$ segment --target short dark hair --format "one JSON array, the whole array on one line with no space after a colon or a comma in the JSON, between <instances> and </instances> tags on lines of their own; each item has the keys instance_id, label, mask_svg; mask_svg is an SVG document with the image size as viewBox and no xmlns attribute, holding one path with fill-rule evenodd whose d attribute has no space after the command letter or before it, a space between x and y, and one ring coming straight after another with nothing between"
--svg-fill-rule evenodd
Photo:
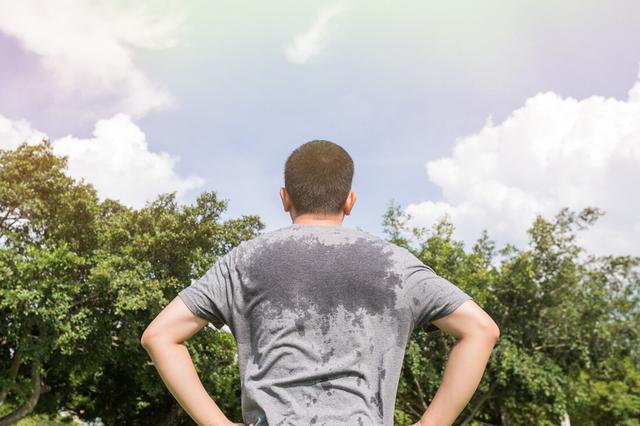
<instances>
[{"instance_id":1,"label":"short dark hair","mask_svg":"<svg viewBox=\"0 0 640 426\"><path fill-rule=\"evenodd\" d=\"M354 171L354 163L347 151L337 144L326 140L313 140L303 144L294 150L286 160L284 173L285 187L293 205L296 215L312 213L337 214L341 212L351 188Z\"/></svg>"}]
</instances>

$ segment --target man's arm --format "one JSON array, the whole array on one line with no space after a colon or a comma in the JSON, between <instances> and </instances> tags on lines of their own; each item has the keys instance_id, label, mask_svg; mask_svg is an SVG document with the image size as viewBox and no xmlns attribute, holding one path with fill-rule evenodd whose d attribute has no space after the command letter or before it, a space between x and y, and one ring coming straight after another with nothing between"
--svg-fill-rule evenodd
<instances>
[{"instance_id":1,"label":"man's arm","mask_svg":"<svg viewBox=\"0 0 640 426\"><path fill-rule=\"evenodd\" d=\"M193 314L179 297L175 297L157 316L148 326L141 337L141 344L149 354L162 379L171 393L185 410L198 425L217 426L227 426L234 425L223 413L206 391L198 376L187 348L183 343L206 325L208 321Z\"/></svg>"},{"instance_id":2,"label":"man's arm","mask_svg":"<svg viewBox=\"0 0 640 426\"><path fill-rule=\"evenodd\" d=\"M431 322L446 333L453 336L457 339L449 355L440 387L419 422L411 426L444 426L452 425L474 394L481 380L491 353L499 337L499 328L490 316L471 299L462 304L450 314Z\"/></svg>"}]
</instances>

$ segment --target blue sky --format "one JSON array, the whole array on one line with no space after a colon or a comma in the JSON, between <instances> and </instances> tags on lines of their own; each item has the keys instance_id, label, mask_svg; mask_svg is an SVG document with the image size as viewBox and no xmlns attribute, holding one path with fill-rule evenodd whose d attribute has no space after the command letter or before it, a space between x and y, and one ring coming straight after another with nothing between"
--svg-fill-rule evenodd
<instances>
[{"instance_id":1,"label":"blue sky","mask_svg":"<svg viewBox=\"0 0 640 426\"><path fill-rule=\"evenodd\" d=\"M640 254L640 204L631 184L640 184L640 44L640 3L633 1L512 1L409 1L401 3L387 1L163 2L10 2L0 0L0 59L0 147L12 148L21 140L37 141L45 133L60 152L71 156L69 173L95 183L99 193L138 207L158 193L177 189L181 202L192 202L199 192L213 190L230 201L226 217L258 213L271 230L291 223L278 198L286 156L297 146L311 139L328 139L345 147L355 161L354 187L359 199L345 226L360 227L380 236L383 211L392 198L415 217L415 225L428 226L442 213L451 214L459 238L470 246L484 227L500 243L525 244L527 227L536 211L550 217L561 207L602 206L608 213L582 241L594 253Z\"/></svg>"}]
</instances>

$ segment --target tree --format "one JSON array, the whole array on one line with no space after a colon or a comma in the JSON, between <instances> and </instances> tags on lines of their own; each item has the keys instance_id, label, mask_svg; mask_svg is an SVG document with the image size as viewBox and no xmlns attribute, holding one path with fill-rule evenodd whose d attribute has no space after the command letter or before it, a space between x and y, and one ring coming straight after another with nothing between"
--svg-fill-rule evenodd
<instances>
[{"instance_id":1,"label":"tree","mask_svg":"<svg viewBox=\"0 0 640 426\"><path fill-rule=\"evenodd\" d=\"M462 243L451 240L453 226L446 217L435 224L424 240L419 241L417 248L409 247L417 257L470 294L499 324L501 335L478 390L460 418L460 424L543 425L559 424L566 411L575 419L616 419L622 424L633 424L640 414L637 383L632 378L638 375L639 279L637 269L640 259L628 256L588 256L575 244L576 230L588 229L604 212L594 208L585 208L577 214L564 207L551 222L538 215L529 231L530 245L522 251L509 244L497 252L485 229L470 253L465 253ZM454 340L449 336L420 329L413 334L408 346L399 390L397 420L401 422L421 416L438 387L448 353ZM618 398L608 404L596 404L611 386L625 391L625 399ZM600 388L585 386L590 378L604 380ZM498 254L504 256L499 262L495 259ZM583 422L579 424L603 424Z\"/></svg>"},{"instance_id":2,"label":"tree","mask_svg":"<svg viewBox=\"0 0 640 426\"><path fill-rule=\"evenodd\" d=\"M67 354L76 343L87 336L89 316L87 311L76 305L73 295L80 290L81 284L88 271L87 257L95 247L94 217L96 209L96 194L90 186L75 183L62 172L67 160L53 155L49 141L43 140L42 144L35 146L22 144L14 151L0 151L0 311L6 319L1 325L0 364L7 373L0 383L0 404L11 397L16 406L14 410L0 419L0 425L10 424L27 415L34 409L43 394L51 389L46 380L49 365L57 356Z\"/></svg>"},{"instance_id":3,"label":"tree","mask_svg":"<svg viewBox=\"0 0 640 426\"><path fill-rule=\"evenodd\" d=\"M11 424L33 412L56 413L63 407L81 413L86 418L98 416L110 424L143 424L155 417L154 423L179 423L182 416L178 405L168 392L139 344L141 332L162 307L193 279L201 276L215 259L243 241L255 236L264 226L256 216L244 216L238 219L219 220L228 203L212 193L202 193L194 205L177 206L174 193L164 194L137 211L109 199L100 202L92 185L75 181L64 174L67 158L54 156L49 141L43 140L41 144L31 146L23 143L15 151L0 151L0 313L7 320L0 324L0 393L1 425ZM214 389L230 413L239 413L239 389L234 390L230 383L236 383L235 344L231 335L208 329L189 344L198 368L204 373L204 383ZM209 367L211 358L218 362Z\"/></svg>"},{"instance_id":4,"label":"tree","mask_svg":"<svg viewBox=\"0 0 640 426\"><path fill-rule=\"evenodd\" d=\"M177 205L174 193L162 194L137 210L110 199L99 201L93 186L66 176L66 157L56 157L48 140L34 146L23 144L13 151L0 151L0 313L6 321L0 322L0 426L9 425L32 413L56 415L63 408L88 419L99 417L107 424L193 424L167 390L138 341L144 328L176 293L205 272L216 259L244 241L253 238L265 227L256 215L222 220L228 200L219 200L214 192L204 192L190 205ZM576 213L564 208L550 221L538 215L529 230L529 245L521 249L509 244L498 250L485 229L470 250L453 238L454 225L445 217L428 228L407 227L411 219L392 203L382 220L391 242L409 248L418 258L471 295L497 322L502 332L480 386L460 418L460 425L557 425L566 412L575 423L588 425L611 424L639 426L640 411L639 258L630 256L592 256L576 245L576 233L592 225L604 212L590 207ZM454 338L422 328L415 331L408 344L397 395L395 423L408 425L423 413L437 388ZM218 329L223 324L214 324L186 342L205 386L230 418L241 418L239 376L234 337Z\"/></svg>"}]
</instances>

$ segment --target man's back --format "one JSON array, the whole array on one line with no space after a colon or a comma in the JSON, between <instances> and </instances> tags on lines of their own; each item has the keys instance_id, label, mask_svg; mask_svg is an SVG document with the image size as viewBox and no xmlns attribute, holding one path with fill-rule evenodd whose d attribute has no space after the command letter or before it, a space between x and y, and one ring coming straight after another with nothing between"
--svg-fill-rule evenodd
<instances>
[{"instance_id":1,"label":"man's back","mask_svg":"<svg viewBox=\"0 0 640 426\"><path fill-rule=\"evenodd\" d=\"M244 242L219 259L205 275L180 292L179 296L192 312L215 323L223 322L228 324L237 342L242 389L243 421L257 426L296 425L392 425L396 393L406 345L412 331L450 313L471 297L453 284L437 275L408 251L364 231L345 227L302 224L292 224Z\"/></svg>"}]
</instances>

